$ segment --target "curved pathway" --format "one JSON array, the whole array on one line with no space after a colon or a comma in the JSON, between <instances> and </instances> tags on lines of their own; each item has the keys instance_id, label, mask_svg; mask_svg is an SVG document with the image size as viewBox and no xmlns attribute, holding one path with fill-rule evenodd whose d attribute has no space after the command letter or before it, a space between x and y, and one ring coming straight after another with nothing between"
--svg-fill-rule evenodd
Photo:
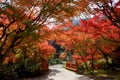
<instances>
[{"instance_id":1,"label":"curved pathway","mask_svg":"<svg viewBox=\"0 0 120 80\"><path fill-rule=\"evenodd\" d=\"M92 80L94 79L89 79L89 78L83 75L76 74L76 73L71 71L64 68L63 69L63 65L56 65L48 67L51 69L43 75L42 75L38 77L33 78L21 79L24 80Z\"/></svg>"}]
</instances>

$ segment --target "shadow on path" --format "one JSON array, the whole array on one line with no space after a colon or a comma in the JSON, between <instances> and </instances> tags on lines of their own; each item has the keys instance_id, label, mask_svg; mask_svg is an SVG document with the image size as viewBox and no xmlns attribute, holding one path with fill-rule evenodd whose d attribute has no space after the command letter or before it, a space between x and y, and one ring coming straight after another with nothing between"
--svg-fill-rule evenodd
<instances>
[{"instance_id":1,"label":"shadow on path","mask_svg":"<svg viewBox=\"0 0 120 80\"><path fill-rule=\"evenodd\" d=\"M63 65L53 65L55 66L50 66L50 70L46 72L43 72L45 73L37 77L28 78L20 79L18 80L93 80L95 79L90 79L89 77L82 75L77 74L74 72L68 70L64 68L63 69Z\"/></svg>"},{"instance_id":2,"label":"shadow on path","mask_svg":"<svg viewBox=\"0 0 120 80\"><path fill-rule=\"evenodd\" d=\"M50 70L45 72L41 75L37 77L28 78L20 79L18 80L55 80L53 79L49 79L49 76L56 76L57 73L60 73L60 71L55 69L50 69Z\"/></svg>"}]
</instances>

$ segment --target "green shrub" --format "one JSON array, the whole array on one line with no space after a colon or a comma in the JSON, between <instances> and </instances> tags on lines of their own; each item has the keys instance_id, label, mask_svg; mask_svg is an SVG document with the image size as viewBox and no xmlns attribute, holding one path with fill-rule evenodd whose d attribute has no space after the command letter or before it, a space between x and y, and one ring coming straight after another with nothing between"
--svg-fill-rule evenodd
<instances>
[{"instance_id":1,"label":"green shrub","mask_svg":"<svg viewBox=\"0 0 120 80\"><path fill-rule=\"evenodd\" d=\"M18 76L16 71L17 67L17 65L12 65L8 64L6 65L2 65L0 68L0 79L3 80L13 80L17 78Z\"/></svg>"},{"instance_id":2,"label":"green shrub","mask_svg":"<svg viewBox=\"0 0 120 80\"><path fill-rule=\"evenodd\" d=\"M23 60L21 63L20 61L16 63L9 62L8 64L1 65L0 68L0 80L16 80L16 78L21 78L35 76L42 73L40 65L40 61L34 59L29 58L25 59L24 63Z\"/></svg>"}]
</instances>

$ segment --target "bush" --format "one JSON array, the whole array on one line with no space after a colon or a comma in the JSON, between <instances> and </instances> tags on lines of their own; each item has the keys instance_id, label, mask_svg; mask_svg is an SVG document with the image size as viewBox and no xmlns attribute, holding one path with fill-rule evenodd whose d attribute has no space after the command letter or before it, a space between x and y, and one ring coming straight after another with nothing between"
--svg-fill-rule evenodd
<instances>
[{"instance_id":1,"label":"bush","mask_svg":"<svg viewBox=\"0 0 120 80\"><path fill-rule=\"evenodd\" d=\"M55 60L56 59L50 59L49 63L50 65L54 65L57 64Z\"/></svg>"},{"instance_id":2,"label":"bush","mask_svg":"<svg viewBox=\"0 0 120 80\"><path fill-rule=\"evenodd\" d=\"M0 68L0 80L16 80L17 78L21 78L35 76L41 74L42 72L40 68L41 68L40 65L40 61L36 62L35 63L34 59L27 58L25 61L26 62L20 62L14 63L10 62L7 64L1 65Z\"/></svg>"},{"instance_id":3,"label":"bush","mask_svg":"<svg viewBox=\"0 0 120 80\"><path fill-rule=\"evenodd\" d=\"M8 64L6 65L2 65L0 68L0 79L3 80L13 80L17 78L18 76L16 71L17 65L14 65Z\"/></svg>"},{"instance_id":4,"label":"bush","mask_svg":"<svg viewBox=\"0 0 120 80\"><path fill-rule=\"evenodd\" d=\"M22 62L21 66L20 64L16 71L18 75L18 77L22 78L26 77L30 77L38 75L42 73L41 68L40 61L39 63L34 61L33 59L27 58L23 64Z\"/></svg>"},{"instance_id":5,"label":"bush","mask_svg":"<svg viewBox=\"0 0 120 80\"><path fill-rule=\"evenodd\" d=\"M62 64L64 63L59 59L50 59L49 64L51 65Z\"/></svg>"}]
</instances>

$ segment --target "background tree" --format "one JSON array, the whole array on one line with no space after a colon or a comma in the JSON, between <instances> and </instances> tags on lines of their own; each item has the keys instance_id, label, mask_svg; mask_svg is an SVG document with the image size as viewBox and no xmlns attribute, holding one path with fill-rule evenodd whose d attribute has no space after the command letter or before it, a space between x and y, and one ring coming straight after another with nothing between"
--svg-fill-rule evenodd
<instances>
[{"instance_id":1,"label":"background tree","mask_svg":"<svg viewBox=\"0 0 120 80\"><path fill-rule=\"evenodd\" d=\"M74 53L73 58L77 59L75 60L81 60L77 62L84 63L88 67L85 63L91 61L91 66L94 70L95 65L95 61L98 61L103 58L104 59L105 59L107 66L111 66L108 64L113 63L109 60L114 60L114 61L118 60L114 58L116 53L113 53L117 48L118 50L120 38L118 37L120 36L119 32L119 28L115 27L108 18L107 18L101 13L100 13L95 16L91 18L85 20L81 19L80 21L80 25L75 26L70 22L67 23L63 25L62 24L60 28L59 26L57 27L56 25L55 29L52 29L52 31L54 31L53 35L50 36L50 40L51 39L57 40L55 41L62 46L64 46L66 50L73 50ZM58 37L59 36L61 37Z\"/></svg>"}]
</instances>

